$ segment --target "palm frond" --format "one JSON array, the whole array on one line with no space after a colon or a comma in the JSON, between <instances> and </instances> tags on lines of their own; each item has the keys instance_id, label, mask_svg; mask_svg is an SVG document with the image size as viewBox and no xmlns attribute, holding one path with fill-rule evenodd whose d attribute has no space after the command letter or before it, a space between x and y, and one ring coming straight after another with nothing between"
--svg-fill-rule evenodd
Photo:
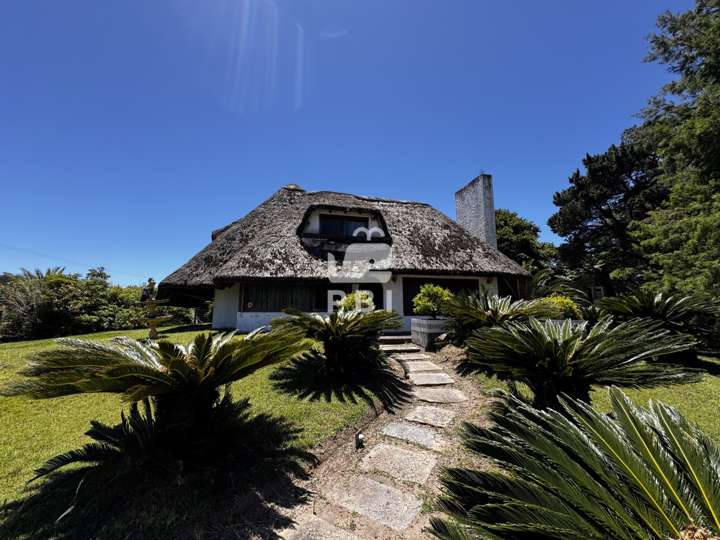
<instances>
[{"instance_id":1,"label":"palm frond","mask_svg":"<svg viewBox=\"0 0 720 540\"><path fill-rule=\"evenodd\" d=\"M473 331L482 328L502 325L510 322L527 320L531 317L543 318L560 316L558 311L541 299L531 300L519 300L513 301L511 297L504 297L483 293L468 295L456 295L444 304L443 311L448 319L446 325L449 339L458 345L462 346Z\"/></svg>"},{"instance_id":2,"label":"palm frond","mask_svg":"<svg viewBox=\"0 0 720 540\"><path fill-rule=\"evenodd\" d=\"M306 338L322 343L324 356L330 368L340 370L362 368L365 363L381 361L385 358L379 348L378 338L381 332L401 327L400 317L394 312L383 310L376 310L368 312L358 311L338 311L325 316L317 314L308 314L289 308L286 312L288 316L274 320L271 325L275 331L292 332L299 332Z\"/></svg>"},{"instance_id":3,"label":"palm frond","mask_svg":"<svg viewBox=\"0 0 720 540\"><path fill-rule=\"evenodd\" d=\"M637 408L619 389L610 389L613 417L603 415L583 401L563 398L561 411L535 409L516 399L508 398L507 407L493 414L491 427L465 426L464 441L469 450L490 458L496 465L487 470L450 469L443 474L444 492L439 504L451 516L451 520L433 520L431 524L435 536L442 539L479 538L587 538L633 540L680 538L685 531L700 527L717 534L720 526L716 519L720 508L720 450L715 443L673 409L661 404L651 404L648 409Z\"/></svg>"},{"instance_id":4,"label":"palm frond","mask_svg":"<svg viewBox=\"0 0 720 540\"><path fill-rule=\"evenodd\" d=\"M147 344L130 338L119 338L109 342L102 342L73 339L58 339L59 347L33 355L20 373L23 377L0 389L2 395L25 395L40 399L82 393L117 393L126 401L137 401L153 396L173 396L174 402L176 396L204 394L209 407L217 388L240 379L263 367L288 360L308 350L310 345L301 332L288 330L254 335L244 338L235 338L234 333L212 336L208 333L198 335L187 347L161 342Z\"/></svg>"},{"instance_id":5,"label":"palm frond","mask_svg":"<svg viewBox=\"0 0 720 540\"><path fill-rule=\"evenodd\" d=\"M620 320L627 320L635 318L646 318L659 322L664 328L677 333L685 333L697 336L705 336L713 332L715 322L720 316L720 303L716 300L694 295L668 295L661 292L657 293L643 290L639 290L629 295L605 298L599 301L600 307Z\"/></svg>"},{"instance_id":6,"label":"palm frond","mask_svg":"<svg viewBox=\"0 0 720 540\"><path fill-rule=\"evenodd\" d=\"M89 443L79 449L70 451L51 458L35 471L35 475L30 481L46 476L68 465L81 463L90 464L97 464L112 458L116 457L118 452L117 448L105 443Z\"/></svg>"}]
</instances>

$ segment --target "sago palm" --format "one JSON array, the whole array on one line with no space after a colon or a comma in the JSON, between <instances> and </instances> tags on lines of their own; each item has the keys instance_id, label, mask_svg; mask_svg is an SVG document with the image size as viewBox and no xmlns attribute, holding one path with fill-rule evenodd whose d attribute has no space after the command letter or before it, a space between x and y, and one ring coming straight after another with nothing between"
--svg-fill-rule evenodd
<instances>
[{"instance_id":1,"label":"sago palm","mask_svg":"<svg viewBox=\"0 0 720 540\"><path fill-rule=\"evenodd\" d=\"M677 333L689 334L699 340L698 348L677 356L676 361L684 363L698 363L698 349L714 349L720 341L720 336L714 335L718 332L720 317L720 303L716 300L694 295L671 295L640 290L632 294L602 299L599 304L604 310L620 320L625 320L636 317L647 318L657 321L670 331Z\"/></svg>"},{"instance_id":2,"label":"sago palm","mask_svg":"<svg viewBox=\"0 0 720 540\"><path fill-rule=\"evenodd\" d=\"M195 422L208 415L219 396L219 388L242 378L262 367L287 360L309 350L309 344L299 331L256 333L240 338L232 332L213 336L209 333L199 334L186 346L163 341L146 343L128 338L119 338L110 342L91 341L76 339L60 339L58 348L40 352L29 357L27 367L19 373L25 377L10 384L0 391L4 396L23 395L39 399L83 393L119 393L125 401L137 401L150 397L157 398L158 420L177 423Z\"/></svg>"},{"instance_id":3,"label":"sago palm","mask_svg":"<svg viewBox=\"0 0 720 540\"><path fill-rule=\"evenodd\" d=\"M176 512L187 513L191 498L202 505L212 501L213 509L224 500L232 500L244 491L257 489L271 478L305 477L307 464L318 462L313 455L299 447L298 440L302 430L284 419L253 411L247 399L235 401L227 386L214 406L211 421L181 431L159 419L154 398L131 403L118 425L112 426L93 421L87 435L90 440L84 446L53 457L36 470L35 482L30 482L27 498L0 509L0 528L0 536L10 538L117 538L107 528L119 527L122 538L131 530L143 537L156 538L154 518L158 515L172 528ZM159 500L164 502L157 508L152 508L153 519L145 523L142 510L147 500L154 504Z\"/></svg>"},{"instance_id":4,"label":"sago palm","mask_svg":"<svg viewBox=\"0 0 720 540\"><path fill-rule=\"evenodd\" d=\"M471 369L495 376L499 379L527 385L533 393L535 407L558 407L558 395L563 393L589 402L591 386L652 387L671 384L693 382L700 378L702 371L658 362L655 358L685 350L693 346L695 341L686 336L672 334L654 322L645 320L634 320L614 325L612 319L606 318L587 331L586 323L578 323L531 319L526 323L510 323L501 327L483 328L474 332L467 342L467 365Z\"/></svg>"},{"instance_id":5,"label":"sago palm","mask_svg":"<svg viewBox=\"0 0 720 540\"><path fill-rule=\"evenodd\" d=\"M501 297L484 293L479 293L470 295L458 295L445 302L442 308L448 319L446 327L450 339L456 344L462 346L473 331L480 328L496 326L519 320L525 320L531 317L552 317L559 316L559 312L540 300L519 300L513 301L511 297Z\"/></svg>"},{"instance_id":6,"label":"sago palm","mask_svg":"<svg viewBox=\"0 0 720 540\"><path fill-rule=\"evenodd\" d=\"M569 297L576 301L580 300L584 300L584 293L580 290L573 286L572 281L566 277L557 274L548 268L544 268L533 273L529 285L529 294L530 298L541 298L553 295L560 295Z\"/></svg>"},{"instance_id":7,"label":"sago palm","mask_svg":"<svg viewBox=\"0 0 720 540\"><path fill-rule=\"evenodd\" d=\"M290 331L301 334L322 344L322 353L327 362L326 368L331 371L342 372L350 372L361 370L383 358L378 343L379 335L385 330L396 329L402 325L397 313L384 310L365 311L338 311L325 316L317 314L309 314L293 309L284 310L288 316L274 320L271 325L277 332Z\"/></svg>"},{"instance_id":8,"label":"sago palm","mask_svg":"<svg viewBox=\"0 0 720 540\"><path fill-rule=\"evenodd\" d=\"M605 298L599 301L599 305L606 311L619 319L648 318L659 322L669 330L680 333L685 333L697 336L704 336L710 334L714 328L714 323L720 314L720 307L717 302L694 295L671 295L640 290L628 295Z\"/></svg>"},{"instance_id":9,"label":"sago palm","mask_svg":"<svg viewBox=\"0 0 720 540\"><path fill-rule=\"evenodd\" d=\"M610 391L613 414L611 418L579 400L563 400L563 411L538 410L512 398L506 407L492 415L492 428L465 425L464 444L474 453L493 460L495 466L484 470L450 469L444 473L441 506L453 520L432 520L434 536L446 540L466 540L470 538L505 539L554 539L665 540L690 537L687 532L703 530L705 535L691 538L709 538L720 533L720 449L715 442L671 407L651 402L648 409L638 407L616 388Z\"/></svg>"},{"instance_id":10,"label":"sago palm","mask_svg":"<svg viewBox=\"0 0 720 540\"><path fill-rule=\"evenodd\" d=\"M316 348L308 358L295 361L278 369L272 376L279 389L302 398L347 401L353 401L357 398L364 400L374 407L376 399L388 410L394 410L411 397L411 387L392 370L384 353L380 348L378 339L382 331L401 327L400 319L397 313L380 310L370 312L354 311L339 311L326 316L303 313L295 310L285 310L289 316L272 321L272 327L277 331L289 330L298 331L316 342Z\"/></svg>"}]
</instances>

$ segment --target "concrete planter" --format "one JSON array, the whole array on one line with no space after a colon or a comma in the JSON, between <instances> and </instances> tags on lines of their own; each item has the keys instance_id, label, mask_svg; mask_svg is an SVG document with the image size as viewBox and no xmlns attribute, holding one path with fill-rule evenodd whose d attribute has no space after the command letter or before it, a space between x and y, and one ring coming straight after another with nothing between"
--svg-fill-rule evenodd
<instances>
[{"instance_id":1,"label":"concrete planter","mask_svg":"<svg viewBox=\"0 0 720 540\"><path fill-rule=\"evenodd\" d=\"M432 349L435 339L445 332L445 328L446 318L431 319L417 318L411 318L411 338L413 343L427 350Z\"/></svg>"}]
</instances>

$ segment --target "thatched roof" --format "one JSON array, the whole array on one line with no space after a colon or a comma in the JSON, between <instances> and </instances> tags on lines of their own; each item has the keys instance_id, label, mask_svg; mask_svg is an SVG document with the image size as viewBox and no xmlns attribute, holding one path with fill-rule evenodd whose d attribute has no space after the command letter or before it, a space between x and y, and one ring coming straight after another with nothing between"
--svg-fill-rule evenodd
<instances>
[{"instance_id":1,"label":"thatched roof","mask_svg":"<svg viewBox=\"0 0 720 540\"><path fill-rule=\"evenodd\" d=\"M269 278L300 279L323 279L327 277L326 261L311 255L304 247L298 234L298 230L308 210L318 207L368 211L379 214L387 228L392 244L392 271L398 273L444 275L501 275L523 277L529 275L522 267L469 233L444 214L425 203L365 197L333 192L306 192L294 184L282 188L246 216L212 233L212 241L185 264L162 281L159 286L167 288L185 287L200 288L241 280Z\"/></svg>"}]
</instances>

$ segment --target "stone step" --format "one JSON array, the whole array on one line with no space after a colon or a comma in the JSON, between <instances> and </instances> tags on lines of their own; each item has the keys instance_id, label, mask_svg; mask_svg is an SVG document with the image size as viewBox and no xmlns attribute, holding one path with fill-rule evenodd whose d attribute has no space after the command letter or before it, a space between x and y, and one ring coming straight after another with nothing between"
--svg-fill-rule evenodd
<instances>
[{"instance_id":1,"label":"stone step","mask_svg":"<svg viewBox=\"0 0 720 540\"><path fill-rule=\"evenodd\" d=\"M418 373L423 372L442 372L442 368L432 362L426 361L414 361L410 362L402 362L401 364L406 374Z\"/></svg>"},{"instance_id":2,"label":"stone step","mask_svg":"<svg viewBox=\"0 0 720 540\"><path fill-rule=\"evenodd\" d=\"M390 422L380 431L385 435L399 439L419 445L429 449L439 451L445 447L447 441L431 428L414 423L400 420Z\"/></svg>"},{"instance_id":3,"label":"stone step","mask_svg":"<svg viewBox=\"0 0 720 540\"><path fill-rule=\"evenodd\" d=\"M392 445L381 443L371 449L361 462L361 469L368 471L381 471L396 479L419 484L424 484L427 480L438 459L430 453L423 451L415 451Z\"/></svg>"},{"instance_id":4,"label":"stone step","mask_svg":"<svg viewBox=\"0 0 720 540\"><path fill-rule=\"evenodd\" d=\"M400 353L392 354L393 358L401 362L405 362L426 360L430 360L434 357L429 354L421 352L415 352L413 353Z\"/></svg>"},{"instance_id":5,"label":"stone step","mask_svg":"<svg viewBox=\"0 0 720 540\"><path fill-rule=\"evenodd\" d=\"M388 353L411 353L420 352L421 348L411 343L404 343L400 344L381 344L380 349Z\"/></svg>"},{"instance_id":6,"label":"stone step","mask_svg":"<svg viewBox=\"0 0 720 540\"><path fill-rule=\"evenodd\" d=\"M381 335L379 338L379 342L382 344L396 344L409 343L411 342L411 338L410 334L399 334L395 335Z\"/></svg>"},{"instance_id":7,"label":"stone step","mask_svg":"<svg viewBox=\"0 0 720 540\"><path fill-rule=\"evenodd\" d=\"M337 527L318 517L311 515L296 526L294 530L281 536L289 540L361 540L357 536Z\"/></svg>"},{"instance_id":8,"label":"stone step","mask_svg":"<svg viewBox=\"0 0 720 540\"><path fill-rule=\"evenodd\" d=\"M467 396L459 390L451 388L438 388L420 387L422 388L415 388L414 395L418 400L434 403L460 403L468 400Z\"/></svg>"},{"instance_id":9,"label":"stone step","mask_svg":"<svg viewBox=\"0 0 720 540\"><path fill-rule=\"evenodd\" d=\"M420 386L436 386L453 384L454 380L447 374L443 372L421 372L417 373L410 373L408 376L413 385Z\"/></svg>"},{"instance_id":10,"label":"stone step","mask_svg":"<svg viewBox=\"0 0 720 540\"><path fill-rule=\"evenodd\" d=\"M437 407L420 405L410 411L405 417L406 420L418 423L431 425L436 427L445 428L451 423L456 413L450 410Z\"/></svg>"},{"instance_id":11,"label":"stone step","mask_svg":"<svg viewBox=\"0 0 720 540\"><path fill-rule=\"evenodd\" d=\"M332 503L374 520L396 531L402 531L410 525L419 513L422 506L422 501L414 495L365 477L359 476L354 476L343 482L337 482L333 484L326 490L325 495Z\"/></svg>"}]
</instances>

